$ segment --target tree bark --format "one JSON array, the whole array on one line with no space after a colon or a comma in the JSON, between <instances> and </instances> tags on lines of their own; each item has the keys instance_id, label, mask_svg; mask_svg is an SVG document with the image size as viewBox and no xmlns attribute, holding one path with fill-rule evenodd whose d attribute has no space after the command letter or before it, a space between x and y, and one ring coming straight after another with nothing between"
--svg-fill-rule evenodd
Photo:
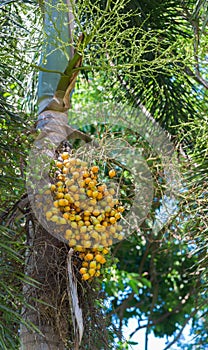
<instances>
[{"instance_id":1,"label":"tree bark","mask_svg":"<svg viewBox=\"0 0 208 350\"><path fill-rule=\"evenodd\" d=\"M68 321L70 316L70 311L67 294L66 263L66 258L68 250L67 246L55 239L45 230L44 230L35 219L29 221L28 226L28 232L29 236L28 243L28 250L26 260L26 274L39 282L38 287L26 285L23 287L25 296L27 301L32 307L25 308L23 311L23 316L26 322L33 323L41 332L28 330L25 325L21 325L20 336L21 345L20 350L65 350L65 340L69 334L69 325Z\"/></svg>"},{"instance_id":2,"label":"tree bark","mask_svg":"<svg viewBox=\"0 0 208 350\"><path fill-rule=\"evenodd\" d=\"M65 349L64 345L60 340L59 335L55 334L53 328L48 326L42 326L41 330L44 335L44 337L36 334L35 333L31 333L26 330L22 329L22 341L21 350L63 350Z\"/></svg>"},{"instance_id":3,"label":"tree bark","mask_svg":"<svg viewBox=\"0 0 208 350\"><path fill-rule=\"evenodd\" d=\"M24 325L21 326L20 333L20 350L62 350L66 349L66 338L67 340L67 350L71 345L70 340L73 336L73 326L70 317L70 308L67 290L67 265L66 261L69 248L63 243L59 241L42 227L33 214L31 216L27 223L28 241L28 248L25 267L25 274L39 282L39 286L29 285L24 285L23 290L26 300L33 307L28 307L22 310L23 317L26 323L33 323L38 330L31 331ZM57 0L46 0L40 2L42 6L44 17L44 27L47 37L42 52L42 63L49 71L55 68L63 73L68 62L67 55L71 58L73 52L70 45L73 38L68 38L72 33L71 28L73 25L73 17L72 13L67 13L66 8L59 9ZM38 93L39 114L48 107L53 98L61 75L49 72L39 72ZM48 132L47 128L48 120L45 121L45 116L38 116L38 128L42 130L43 139L39 142L40 153L44 144L44 140L50 133L50 138L57 146L68 135L65 131L68 119L66 114L61 113L60 122L61 126L57 121L53 124ZM62 110L62 103L59 107L59 101L55 101L55 109ZM59 48L62 42L65 42L65 51ZM70 5L70 1L64 0L65 5ZM45 63L43 57L45 53L47 59ZM50 152L53 157L54 150ZM33 207L33 212L36 212Z\"/></svg>"}]
</instances>

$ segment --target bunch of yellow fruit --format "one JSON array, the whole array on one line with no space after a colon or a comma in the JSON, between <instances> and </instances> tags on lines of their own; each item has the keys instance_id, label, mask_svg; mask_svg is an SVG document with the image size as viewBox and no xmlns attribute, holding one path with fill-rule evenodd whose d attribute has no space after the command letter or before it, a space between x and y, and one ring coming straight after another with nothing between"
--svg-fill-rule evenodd
<instances>
[{"instance_id":1,"label":"bunch of yellow fruit","mask_svg":"<svg viewBox=\"0 0 208 350\"><path fill-rule=\"evenodd\" d=\"M99 277L101 273L102 266L106 263L106 260L105 255L109 253L109 248L102 247L101 246L99 250L95 248L92 248L88 249L79 247L75 247L75 251L80 253L77 254L82 261L82 266L79 270L80 274L81 273L83 281L84 280L90 280L94 277Z\"/></svg>"},{"instance_id":2,"label":"bunch of yellow fruit","mask_svg":"<svg viewBox=\"0 0 208 350\"><path fill-rule=\"evenodd\" d=\"M83 265L80 271L85 280L94 276L99 276L100 271L100 266L105 263L105 259L102 255L102 260L99 261L102 249L106 252L104 247L111 246L114 240L123 240L122 227L117 221L121 218L121 214L124 210L124 207L120 205L118 199L115 198L116 193L114 183L108 188L106 184L101 183L98 178L99 168L97 165L88 166L86 162L78 158L74 158L73 155L67 152L63 152L55 163L56 170L54 183L50 185L50 191L53 197L53 207L48 209L45 214L47 220L55 223L59 225L66 225L66 228L64 237L67 241L70 247L74 247L76 251L80 252L79 256L83 258ZM116 177L115 169L111 169L108 174L110 178ZM94 256L91 260L86 260L87 256Z\"/></svg>"}]
</instances>

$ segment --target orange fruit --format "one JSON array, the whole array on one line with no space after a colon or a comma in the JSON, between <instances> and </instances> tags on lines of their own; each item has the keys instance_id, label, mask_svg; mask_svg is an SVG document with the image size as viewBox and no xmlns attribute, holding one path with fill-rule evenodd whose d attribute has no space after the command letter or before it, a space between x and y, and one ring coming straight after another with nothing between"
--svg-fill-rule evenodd
<instances>
[{"instance_id":1,"label":"orange fruit","mask_svg":"<svg viewBox=\"0 0 208 350\"><path fill-rule=\"evenodd\" d=\"M79 255L80 260L81 259L84 259L85 253L83 252L82 251Z\"/></svg>"},{"instance_id":2,"label":"orange fruit","mask_svg":"<svg viewBox=\"0 0 208 350\"><path fill-rule=\"evenodd\" d=\"M98 253L97 255L96 253L95 260L100 263L103 258L103 256L102 255Z\"/></svg>"},{"instance_id":3,"label":"orange fruit","mask_svg":"<svg viewBox=\"0 0 208 350\"><path fill-rule=\"evenodd\" d=\"M79 270L81 274L85 274L87 272L87 268L83 267L81 268L79 269L81 270Z\"/></svg>"},{"instance_id":4,"label":"orange fruit","mask_svg":"<svg viewBox=\"0 0 208 350\"><path fill-rule=\"evenodd\" d=\"M60 181L65 181L65 175L63 174L59 174L57 177L57 179L62 180Z\"/></svg>"},{"instance_id":5,"label":"orange fruit","mask_svg":"<svg viewBox=\"0 0 208 350\"><path fill-rule=\"evenodd\" d=\"M86 241L90 239L90 235L87 233L86 232L83 236L83 239Z\"/></svg>"},{"instance_id":6,"label":"orange fruit","mask_svg":"<svg viewBox=\"0 0 208 350\"><path fill-rule=\"evenodd\" d=\"M77 228L77 223L73 221L71 222L71 226L73 229Z\"/></svg>"},{"instance_id":7,"label":"orange fruit","mask_svg":"<svg viewBox=\"0 0 208 350\"><path fill-rule=\"evenodd\" d=\"M109 189L109 194L114 195L115 194L115 190L112 188Z\"/></svg>"},{"instance_id":8,"label":"orange fruit","mask_svg":"<svg viewBox=\"0 0 208 350\"><path fill-rule=\"evenodd\" d=\"M57 200L58 199L60 199L64 198L64 193L62 192L58 192L56 195Z\"/></svg>"},{"instance_id":9,"label":"orange fruit","mask_svg":"<svg viewBox=\"0 0 208 350\"><path fill-rule=\"evenodd\" d=\"M118 209L119 212L122 212L126 209L122 206L119 206Z\"/></svg>"},{"instance_id":10,"label":"orange fruit","mask_svg":"<svg viewBox=\"0 0 208 350\"><path fill-rule=\"evenodd\" d=\"M98 219L97 221L97 218L93 216L92 215L90 219L93 225L96 225L100 223Z\"/></svg>"},{"instance_id":11,"label":"orange fruit","mask_svg":"<svg viewBox=\"0 0 208 350\"><path fill-rule=\"evenodd\" d=\"M95 190L95 191L92 192L92 197L94 198L98 198L99 192ZM101 195L102 197L102 194Z\"/></svg>"},{"instance_id":12,"label":"orange fruit","mask_svg":"<svg viewBox=\"0 0 208 350\"><path fill-rule=\"evenodd\" d=\"M114 209L112 210L111 210L110 214L111 216L115 216L116 212Z\"/></svg>"},{"instance_id":13,"label":"orange fruit","mask_svg":"<svg viewBox=\"0 0 208 350\"><path fill-rule=\"evenodd\" d=\"M51 218L51 221L54 222L58 222L59 218L57 215L53 215Z\"/></svg>"},{"instance_id":14,"label":"orange fruit","mask_svg":"<svg viewBox=\"0 0 208 350\"><path fill-rule=\"evenodd\" d=\"M94 206L94 204L95 206L97 202L95 198L91 199L90 200L90 204Z\"/></svg>"},{"instance_id":15,"label":"orange fruit","mask_svg":"<svg viewBox=\"0 0 208 350\"><path fill-rule=\"evenodd\" d=\"M102 264L106 263L106 260L103 256L100 262Z\"/></svg>"},{"instance_id":16,"label":"orange fruit","mask_svg":"<svg viewBox=\"0 0 208 350\"><path fill-rule=\"evenodd\" d=\"M99 200L101 200L103 197L102 193L98 193L97 198Z\"/></svg>"},{"instance_id":17,"label":"orange fruit","mask_svg":"<svg viewBox=\"0 0 208 350\"><path fill-rule=\"evenodd\" d=\"M84 222L81 220L77 222L78 226L79 227L83 227L84 226Z\"/></svg>"},{"instance_id":18,"label":"orange fruit","mask_svg":"<svg viewBox=\"0 0 208 350\"><path fill-rule=\"evenodd\" d=\"M92 190L87 190L87 193L88 197L92 197Z\"/></svg>"},{"instance_id":19,"label":"orange fruit","mask_svg":"<svg viewBox=\"0 0 208 350\"><path fill-rule=\"evenodd\" d=\"M65 186L70 186L74 184L74 179L67 179L65 183L67 185Z\"/></svg>"},{"instance_id":20,"label":"orange fruit","mask_svg":"<svg viewBox=\"0 0 208 350\"><path fill-rule=\"evenodd\" d=\"M58 201L54 201L54 202L53 204L56 209L57 207L58 209L59 205Z\"/></svg>"},{"instance_id":21,"label":"orange fruit","mask_svg":"<svg viewBox=\"0 0 208 350\"><path fill-rule=\"evenodd\" d=\"M80 233L86 233L87 231L87 227L88 226L80 225L79 224L78 222L79 227L80 226L81 226L80 229Z\"/></svg>"},{"instance_id":22,"label":"orange fruit","mask_svg":"<svg viewBox=\"0 0 208 350\"><path fill-rule=\"evenodd\" d=\"M91 237L95 239L96 241L99 237L99 234L95 231L94 230L91 234Z\"/></svg>"},{"instance_id":23,"label":"orange fruit","mask_svg":"<svg viewBox=\"0 0 208 350\"><path fill-rule=\"evenodd\" d=\"M64 217L67 221L69 218L69 214L68 213L64 213L63 215L63 219Z\"/></svg>"},{"instance_id":24,"label":"orange fruit","mask_svg":"<svg viewBox=\"0 0 208 350\"><path fill-rule=\"evenodd\" d=\"M84 280L88 280L90 277L91 276L87 273L86 273L82 275L82 279Z\"/></svg>"},{"instance_id":25,"label":"orange fruit","mask_svg":"<svg viewBox=\"0 0 208 350\"><path fill-rule=\"evenodd\" d=\"M64 187L58 187L58 192L64 192Z\"/></svg>"},{"instance_id":26,"label":"orange fruit","mask_svg":"<svg viewBox=\"0 0 208 350\"><path fill-rule=\"evenodd\" d=\"M109 221L112 225L113 224L116 222L116 218L114 217L110 217Z\"/></svg>"},{"instance_id":27,"label":"orange fruit","mask_svg":"<svg viewBox=\"0 0 208 350\"><path fill-rule=\"evenodd\" d=\"M105 227L100 224L96 224L95 226L95 230L99 232L101 232L105 231Z\"/></svg>"},{"instance_id":28,"label":"orange fruit","mask_svg":"<svg viewBox=\"0 0 208 350\"><path fill-rule=\"evenodd\" d=\"M75 246L77 242L76 243L76 239L71 239L71 241L70 239L68 243L70 247L74 247Z\"/></svg>"},{"instance_id":29,"label":"orange fruit","mask_svg":"<svg viewBox=\"0 0 208 350\"><path fill-rule=\"evenodd\" d=\"M75 251L82 252L84 252L84 248L82 246L78 245L75 247Z\"/></svg>"},{"instance_id":30,"label":"orange fruit","mask_svg":"<svg viewBox=\"0 0 208 350\"><path fill-rule=\"evenodd\" d=\"M94 257L92 253L87 253L85 256L84 260L87 261L89 261L93 260Z\"/></svg>"},{"instance_id":31,"label":"orange fruit","mask_svg":"<svg viewBox=\"0 0 208 350\"><path fill-rule=\"evenodd\" d=\"M54 184L51 184L50 189L51 191L55 191L56 187Z\"/></svg>"},{"instance_id":32,"label":"orange fruit","mask_svg":"<svg viewBox=\"0 0 208 350\"><path fill-rule=\"evenodd\" d=\"M61 206L67 206L69 204L68 200L64 198L65 199L59 199L58 203L60 207Z\"/></svg>"},{"instance_id":33,"label":"orange fruit","mask_svg":"<svg viewBox=\"0 0 208 350\"><path fill-rule=\"evenodd\" d=\"M89 178L90 180L88 181L92 180L90 178L90 175L88 171L84 171L83 174L83 178ZM86 181L86 180L85 179L85 181Z\"/></svg>"},{"instance_id":34,"label":"orange fruit","mask_svg":"<svg viewBox=\"0 0 208 350\"><path fill-rule=\"evenodd\" d=\"M116 232L116 228L113 226L111 226L110 229L110 233L112 233L112 234Z\"/></svg>"},{"instance_id":35,"label":"orange fruit","mask_svg":"<svg viewBox=\"0 0 208 350\"><path fill-rule=\"evenodd\" d=\"M69 158L69 153L68 152L64 152L61 154L61 158L64 160Z\"/></svg>"},{"instance_id":36,"label":"orange fruit","mask_svg":"<svg viewBox=\"0 0 208 350\"><path fill-rule=\"evenodd\" d=\"M105 216L102 214L98 216L97 215L97 219L100 223L104 218Z\"/></svg>"},{"instance_id":37,"label":"orange fruit","mask_svg":"<svg viewBox=\"0 0 208 350\"><path fill-rule=\"evenodd\" d=\"M69 219L71 220L69 221L74 221L75 219L75 214L70 214Z\"/></svg>"},{"instance_id":38,"label":"orange fruit","mask_svg":"<svg viewBox=\"0 0 208 350\"><path fill-rule=\"evenodd\" d=\"M96 261L92 260L94 261L91 261L89 265L91 269L92 268L96 268Z\"/></svg>"},{"instance_id":39,"label":"orange fruit","mask_svg":"<svg viewBox=\"0 0 208 350\"><path fill-rule=\"evenodd\" d=\"M78 182L79 186L82 188L86 187L85 186L85 182L86 181L82 180ZM81 191L80 190L80 192L81 192Z\"/></svg>"},{"instance_id":40,"label":"orange fruit","mask_svg":"<svg viewBox=\"0 0 208 350\"><path fill-rule=\"evenodd\" d=\"M90 268L88 271L88 273L91 275L89 276L94 276L96 271L94 268Z\"/></svg>"},{"instance_id":41,"label":"orange fruit","mask_svg":"<svg viewBox=\"0 0 208 350\"><path fill-rule=\"evenodd\" d=\"M67 224L67 223L66 219L62 218L59 218L59 219L58 223L61 224Z\"/></svg>"},{"instance_id":42,"label":"orange fruit","mask_svg":"<svg viewBox=\"0 0 208 350\"><path fill-rule=\"evenodd\" d=\"M108 254L109 253L109 249L107 248L103 248L102 254L103 253L104 254Z\"/></svg>"},{"instance_id":43,"label":"orange fruit","mask_svg":"<svg viewBox=\"0 0 208 350\"><path fill-rule=\"evenodd\" d=\"M75 219L76 221L80 221L81 220L81 216L79 215L75 215Z\"/></svg>"},{"instance_id":44,"label":"orange fruit","mask_svg":"<svg viewBox=\"0 0 208 350\"><path fill-rule=\"evenodd\" d=\"M115 216L116 220L120 219L121 217L120 213L116 213Z\"/></svg>"},{"instance_id":45,"label":"orange fruit","mask_svg":"<svg viewBox=\"0 0 208 350\"><path fill-rule=\"evenodd\" d=\"M106 201L109 203L113 202L112 201L113 199L114 198L110 195L106 197ZM112 204L110 204L110 205L111 205Z\"/></svg>"},{"instance_id":46,"label":"orange fruit","mask_svg":"<svg viewBox=\"0 0 208 350\"><path fill-rule=\"evenodd\" d=\"M99 190L97 191L104 192L106 188L106 185L99 185L97 189Z\"/></svg>"},{"instance_id":47,"label":"orange fruit","mask_svg":"<svg viewBox=\"0 0 208 350\"><path fill-rule=\"evenodd\" d=\"M71 166L74 165L75 165L76 161L76 159L74 158L70 158L69 161Z\"/></svg>"},{"instance_id":48,"label":"orange fruit","mask_svg":"<svg viewBox=\"0 0 208 350\"><path fill-rule=\"evenodd\" d=\"M62 162L58 161L56 161L56 165L58 168L62 168L63 164Z\"/></svg>"},{"instance_id":49,"label":"orange fruit","mask_svg":"<svg viewBox=\"0 0 208 350\"><path fill-rule=\"evenodd\" d=\"M73 174L73 178L76 179L80 177L80 176L79 172L75 171Z\"/></svg>"},{"instance_id":50,"label":"orange fruit","mask_svg":"<svg viewBox=\"0 0 208 350\"><path fill-rule=\"evenodd\" d=\"M91 188L95 187L96 183L96 181L90 181L88 184L89 187Z\"/></svg>"},{"instance_id":51,"label":"orange fruit","mask_svg":"<svg viewBox=\"0 0 208 350\"><path fill-rule=\"evenodd\" d=\"M68 229L67 229L65 233L65 237L68 241L71 236L72 234L72 231Z\"/></svg>"},{"instance_id":52,"label":"orange fruit","mask_svg":"<svg viewBox=\"0 0 208 350\"><path fill-rule=\"evenodd\" d=\"M47 219L50 219L52 217L53 213L51 211L47 211L46 214L45 214Z\"/></svg>"},{"instance_id":53,"label":"orange fruit","mask_svg":"<svg viewBox=\"0 0 208 350\"><path fill-rule=\"evenodd\" d=\"M111 211L111 207L110 206L106 206L105 208L105 212L108 213L112 212Z\"/></svg>"},{"instance_id":54,"label":"orange fruit","mask_svg":"<svg viewBox=\"0 0 208 350\"><path fill-rule=\"evenodd\" d=\"M64 166L67 168L71 167L70 166L70 161L67 159L63 161Z\"/></svg>"},{"instance_id":55,"label":"orange fruit","mask_svg":"<svg viewBox=\"0 0 208 350\"><path fill-rule=\"evenodd\" d=\"M67 167L63 167L62 172L64 174L68 174L69 170Z\"/></svg>"},{"instance_id":56,"label":"orange fruit","mask_svg":"<svg viewBox=\"0 0 208 350\"><path fill-rule=\"evenodd\" d=\"M69 193L66 193L64 196L64 198L68 200L70 202L68 203L73 203L74 201L72 197Z\"/></svg>"},{"instance_id":57,"label":"orange fruit","mask_svg":"<svg viewBox=\"0 0 208 350\"><path fill-rule=\"evenodd\" d=\"M117 172L113 169L112 168L109 172L109 177L111 178L115 177L116 173Z\"/></svg>"},{"instance_id":58,"label":"orange fruit","mask_svg":"<svg viewBox=\"0 0 208 350\"><path fill-rule=\"evenodd\" d=\"M113 205L118 205L119 203L118 199L113 199Z\"/></svg>"},{"instance_id":59,"label":"orange fruit","mask_svg":"<svg viewBox=\"0 0 208 350\"><path fill-rule=\"evenodd\" d=\"M91 170L93 173L98 173L99 169L99 167L97 166L93 166L92 165Z\"/></svg>"},{"instance_id":60,"label":"orange fruit","mask_svg":"<svg viewBox=\"0 0 208 350\"><path fill-rule=\"evenodd\" d=\"M109 246L113 244L113 240L112 239L108 239L108 242L107 242Z\"/></svg>"},{"instance_id":61,"label":"orange fruit","mask_svg":"<svg viewBox=\"0 0 208 350\"><path fill-rule=\"evenodd\" d=\"M92 213L94 216L98 216L100 213L101 212L97 209L94 209Z\"/></svg>"},{"instance_id":62,"label":"orange fruit","mask_svg":"<svg viewBox=\"0 0 208 350\"><path fill-rule=\"evenodd\" d=\"M77 208L76 209L77 212L80 212L81 211L80 206L80 201L75 201L74 204Z\"/></svg>"},{"instance_id":63,"label":"orange fruit","mask_svg":"<svg viewBox=\"0 0 208 350\"><path fill-rule=\"evenodd\" d=\"M85 241L81 240L83 241L81 242L85 248L90 248L91 245L91 241L87 241L83 240Z\"/></svg>"},{"instance_id":64,"label":"orange fruit","mask_svg":"<svg viewBox=\"0 0 208 350\"><path fill-rule=\"evenodd\" d=\"M75 185L73 185L69 187L69 190L72 192L78 192L78 187Z\"/></svg>"}]
</instances>

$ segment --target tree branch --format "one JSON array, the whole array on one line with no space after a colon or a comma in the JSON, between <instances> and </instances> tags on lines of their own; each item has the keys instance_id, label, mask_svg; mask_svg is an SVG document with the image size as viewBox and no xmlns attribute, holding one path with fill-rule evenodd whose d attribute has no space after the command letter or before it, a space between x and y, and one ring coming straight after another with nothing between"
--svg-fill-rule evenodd
<instances>
[{"instance_id":1,"label":"tree branch","mask_svg":"<svg viewBox=\"0 0 208 350\"><path fill-rule=\"evenodd\" d=\"M198 309L197 309L193 311L189 316L183 325L181 329L177 335L173 340L173 341L168 344L163 350L168 350L180 337L184 329L192 317L197 313Z\"/></svg>"},{"instance_id":2,"label":"tree branch","mask_svg":"<svg viewBox=\"0 0 208 350\"><path fill-rule=\"evenodd\" d=\"M189 67L185 66L184 71L186 74L192 78L197 82L202 85L207 89L208 89L208 83L205 79L201 77L199 71L195 71L197 72L195 74Z\"/></svg>"},{"instance_id":3,"label":"tree branch","mask_svg":"<svg viewBox=\"0 0 208 350\"><path fill-rule=\"evenodd\" d=\"M8 226L15 220L25 215L25 208L28 206L29 202L28 196L29 195L25 194L10 208L7 208L0 216L0 224L2 224L5 220L6 222L6 226Z\"/></svg>"},{"instance_id":4,"label":"tree branch","mask_svg":"<svg viewBox=\"0 0 208 350\"><path fill-rule=\"evenodd\" d=\"M198 13L194 12L196 13L191 14L186 7L184 10L186 14L184 17L189 21L192 26L194 34L194 50L195 70L195 74L189 67L185 66L184 70L186 74L187 74L191 77L196 81L202 85L207 89L208 89L208 83L205 79L201 77L199 63L198 51L199 47L200 40L199 25L199 20Z\"/></svg>"},{"instance_id":5,"label":"tree branch","mask_svg":"<svg viewBox=\"0 0 208 350\"><path fill-rule=\"evenodd\" d=\"M74 22L74 16L72 6L71 0L66 0L66 1L68 8L68 26L69 34L70 44L71 44L69 48L70 50L70 59L71 57L71 60L74 55L73 38Z\"/></svg>"}]
</instances>

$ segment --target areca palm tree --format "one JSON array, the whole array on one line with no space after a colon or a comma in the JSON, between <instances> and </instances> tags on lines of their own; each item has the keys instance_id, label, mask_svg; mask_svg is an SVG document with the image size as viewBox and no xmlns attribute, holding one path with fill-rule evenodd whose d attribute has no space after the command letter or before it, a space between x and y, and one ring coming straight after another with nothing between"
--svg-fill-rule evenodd
<instances>
[{"instance_id":1,"label":"areca palm tree","mask_svg":"<svg viewBox=\"0 0 208 350\"><path fill-rule=\"evenodd\" d=\"M105 82L106 89L113 88L115 99L124 98L144 108L168 130L176 142L182 145L182 154L191 170L187 172L187 187L189 183L191 190L181 205L181 213L193 211L191 217L197 212L199 222L192 226L193 219L189 217L190 226L183 227L183 234L191 240L195 234L199 237L197 246L200 250L201 263L198 267L200 275L206 263L202 239L207 229L205 220L206 162L204 155L207 147L206 140L201 144L199 134L206 129L206 120L199 124L203 109L202 99L197 99L197 94L203 96L206 86L203 62L203 48L199 44L199 36L202 43L206 23L205 2L198 2L196 6L194 1L184 5L181 1L149 2L130 1L126 3L105 2L93 3L89 7L81 2L72 7L77 25L74 29L84 31L84 41L79 42L77 34L74 45L78 51L72 66L68 65L67 77L59 80L58 91L67 87L72 77L77 71L98 71L102 69L107 77L111 74L114 83L121 82L121 89L116 89ZM1 201L10 209L2 211L2 221L16 232L25 230L30 240L32 235L35 254L32 263L33 267L39 265L40 271L30 271L30 275L41 283L41 288L33 285L25 288L31 297L25 299L26 320L35 324L44 335L26 332L26 338L22 335L23 343L28 349L45 348L50 345L54 349L74 346L67 339L72 340L73 334L67 297L66 258L68 247L51 237L45 230L41 228L24 202L14 203L24 192L23 180L16 180L23 174L25 165L24 159L29 145L28 138L31 133L31 117L19 112L21 108L34 108L36 97L25 102L24 91L27 85L24 80L38 67L49 81L51 74L46 67L33 63L38 56L35 51L39 44L37 40L33 48L29 42L28 30L32 38L38 38L37 31L29 25L28 17L34 24L39 23L40 12L36 4L25 5L24 2L14 3L7 1L2 4L2 41L4 45L4 60L0 66L3 72L1 100L2 118L2 163L6 174L2 173L4 188ZM82 299L82 292L78 292L84 312L98 312L95 319L85 314L85 327L88 340L81 344L81 348L93 347L86 342L96 337L92 331L92 322L96 320L99 328L101 315L89 297L95 287L91 287L84 285L84 293L86 300ZM15 274L11 262L14 258L18 263L18 270L24 273L23 262L13 250L4 248L8 238L4 232L2 249L5 266L8 271L5 281L10 281L11 287L14 291L14 282L9 276ZM11 298L11 311L5 304L6 289L4 284L2 310L2 319L11 324L11 316L15 324L22 320L16 310L22 308L23 296L15 301ZM154 329L157 334L165 334L161 322L158 328L155 320L154 307L159 302L147 298L146 303L138 305L143 313L148 313L149 302L152 301L151 312L147 329ZM2 348L16 348L16 326L9 328L9 343L5 340L6 328L1 339ZM144 246L143 257L149 254L154 260L159 247L153 243ZM68 53L63 44L64 40L59 32L59 39L56 43L59 47L58 58L65 49L65 58ZM95 348L109 348L98 331L98 339ZM121 320L127 320L129 316L120 312L118 299L114 305ZM182 224L175 221L173 227L169 229L170 235L176 229L181 230ZM178 318L174 319L178 312L177 308L169 315L174 325L178 322ZM24 234L15 239L20 250L25 238ZM150 272L161 271L160 260ZM84 56L84 62L81 67L74 67L80 58ZM200 293L199 277L195 285L195 293ZM152 274L151 281L153 288L159 286ZM128 295L124 300L124 305L131 305L131 300ZM24 47L18 41L20 35L25 36ZM186 54L193 42L194 47L192 55ZM135 253L138 238L131 241ZM59 14L65 12L55 6L54 11ZM30 48L34 49L33 60L29 57ZM137 255L132 254L133 263L139 260ZM21 286L18 282L16 291L21 295ZM51 90L56 91L59 76ZM120 255L126 249L125 242L120 249ZM166 311L161 308L159 318L164 316ZM122 25L124 29L123 35L117 35ZM31 78L30 91L33 91L34 85ZM22 212L19 224L16 215ZM125 264L119 267L128 272ZM195 308L196 312L201 309L199 303ZM58 298L52 299L57 289ZM129 10L137 10L134 14L129 14ZM65 69L55 65L57 71ZM142 271L143 258L139 264ZM58 273L61 278L57 285ZM8 36L8 28L13 35ZM91 302L91 310L86 304ZM48 53L43 51L43 58ZM195 193L198 200L195 204ZM64 318L70 318L67 323ZM173 326L170 332L175 332ZM31 305L28 310L28 301ZM104 330L105 324L101 322ZM32 80L36 81L37 75ZM190 303L194 300L191 296ZM121 274L124 282L125 277Z\"/></svg>"}]
</instances>

